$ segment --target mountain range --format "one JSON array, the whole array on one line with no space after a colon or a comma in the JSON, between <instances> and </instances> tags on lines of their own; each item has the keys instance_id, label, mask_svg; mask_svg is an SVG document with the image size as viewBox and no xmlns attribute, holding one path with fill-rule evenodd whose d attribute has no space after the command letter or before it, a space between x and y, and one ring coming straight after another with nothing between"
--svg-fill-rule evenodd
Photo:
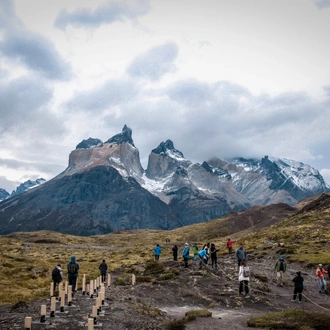
<instances>
[{"instance_id":1,"label":"mountain range","mask_svg":"<svg viewBox=\"0 0 330 330\"><path fill-rule=\"evenodd\" d=\"M222 217L231 212L238 212L256 205L267 205L279 203L294 205L300 200L309 196L328 191L328 186L318 171L310 166L296 161L265 156L261 159L252 159L236 158L228 160L213 158L200 164L192 162L184 157L183 153L175 148L171 140L163 141L150 153L146 170L141 166L139 151L134 144L131 129L125 125L121 132L104 142L96 138L89 138L80 142L70 154L68 167L54 178L22 193L11 196L0 203L0 235L16 231L31 231L44 229L77 235L93 235L132 229L171 229Z\"/></svg>"}]
</instances>

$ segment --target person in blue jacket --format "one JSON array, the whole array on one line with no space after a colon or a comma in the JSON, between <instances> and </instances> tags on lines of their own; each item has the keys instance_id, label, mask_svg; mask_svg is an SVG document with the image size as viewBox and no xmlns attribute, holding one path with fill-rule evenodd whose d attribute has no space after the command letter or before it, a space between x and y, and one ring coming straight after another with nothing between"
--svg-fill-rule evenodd
<instances>
[{"instance_id":1,"label":"person in blue jacket","mask_svg":"<svg viewBox=\"0 0 330 330\"><path fill-rule=\"evenodd\" d=\"M208 255L207 251L208 250L204 249L198 252L198 256L200 260L200 267L201 269L203 265L207 265Z\"/></svg>"},{"instance_id":2,"label":"person in blue jacket","mask_svg":"<svg viewBox=\"0 0 330 330\"><path fill-rule=\"evenodd\" d=\"M184 260L184 267L188 267L188 262L190 258L190 253L189 255L190 250L189 245L188 243L185 243L185 247L183 251L182 256Z\"/></svg>"},{"instance_id":3,"label":"person in blue jacket","mask_svg":"<svg viewBox=\"0 0 330 330\"><path fill-rule=\"evenodd\" d=\"M155 260L158 261L162 250L160 246L158 245L160 244L157 244L154 249L154 252Z\"/></svg>"},{"instance_id":4,"label":"person in blue jacket","mask_svg":"<svg viewBox=\"0 0 330 330\"><path fill-rule=\"evenodd\" d=\"M73 286L72 287L72 292L75 292L76 290L76 284L78 275L79 265L76 261L76 257L74 255L72 256L71 257L70 261L67 265L68 277L69 281L69 285Z\"/></svg>"}]
</instances>

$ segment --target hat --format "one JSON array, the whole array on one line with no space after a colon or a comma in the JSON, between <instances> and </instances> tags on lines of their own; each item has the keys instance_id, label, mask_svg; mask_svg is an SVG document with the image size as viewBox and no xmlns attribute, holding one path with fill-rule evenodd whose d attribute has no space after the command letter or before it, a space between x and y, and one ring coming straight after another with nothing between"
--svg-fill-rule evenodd
<instances>
[{"instance_id":1,"label":"hat","mask_svg":"<svg viewBox=\"0 0 330 330\"><path fill-rule=\"evenodd\" d=\"M322 264L319 264L318 267L322 267Z\"/></svg>"},{"instance_id":2,"label":"hat","mask_svg":"<svg viewBox=\"0 0 330 330\"><path fill-rule=\"evenodd\" d=\"M284 255L280 255L280 259L284 259Z\"/></svg>"},{"instance_id":3,"label":"hat","mask_svg":"<svg viewBox=\"0 0 330 330\"><path fill-rule=\"evenodd\" d=\"M184 244L187 246L190 244L186 243Z\"/></svg>"}]
</instances>

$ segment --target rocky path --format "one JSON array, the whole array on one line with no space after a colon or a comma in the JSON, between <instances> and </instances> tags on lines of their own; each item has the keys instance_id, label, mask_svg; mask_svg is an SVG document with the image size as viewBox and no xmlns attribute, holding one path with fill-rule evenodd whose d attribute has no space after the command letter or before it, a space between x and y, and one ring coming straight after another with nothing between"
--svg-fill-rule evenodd
<instances>
[{"instance_id":1,"label":"rocky path","mask_svg":"<svg viewBox=\"0 0 330 330\"><path fill-rule=\"evenodd\" d=\"M106 288L105 303L93 329L133 330L138 329L144 330L153 329L170 329L167 322L182 319L187 311L198 310L208 310L212 313L212 317L200 317L186 324L186 330L241 329L247 329L246 323L249 318L268 312L292 309L312 310L330 312L330 296L318 293L314 270L303 270L305 281L304 299L302 304L295 304L291 302L293 290L292 279L296 271L301 270L297 264L289 264L284 287L277 287L275 273L273 269L274 259L250 260L249 264L251 268L250 295L238 295L238 286L236 262L233 258L219 257L219 267L216 271L209 267L200 270L197 262L192 262L188 268L184 268L181 262L176 262L168 260L161 260L165 266L164 273L152 274L152 281L138 281L134 286L128 282L119 284L118 280L125 273L127 278L131 278L126 269L122 269L112 274L113 284ZM27 315L32 317L32 330L47 329L69 330L74 329L87 329L87 320L92 311L92 307L95 303L95 299L79 291L74 296L71 306L64 306L64 312L60 312L59 302L54 317L50 317L50 300L46 299L32 302L27 304L18 304L11 309L5 308L0 309L0 329L24 329L24 319ZM40 310L42 304L47 304L46 323L40 323ZM161 280L163 274L171 274L167 279ZM140 266L142 276L144 271L143 266Z\"/></svg>"}]
</instances>

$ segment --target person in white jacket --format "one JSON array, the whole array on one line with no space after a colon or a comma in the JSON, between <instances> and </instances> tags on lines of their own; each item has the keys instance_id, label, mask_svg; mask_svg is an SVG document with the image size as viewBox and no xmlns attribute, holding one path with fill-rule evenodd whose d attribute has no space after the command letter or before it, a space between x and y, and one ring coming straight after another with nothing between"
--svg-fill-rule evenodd
<instances>
[{"instance_id":1,"label":"person in white jacket","mask_svg":"<svg viewBox=\"0 0 330 330\"><path fill-rule=\"evenodd\" d=\"M249 281L250 271L248 266L247 266L245 261L241 261L239 269L239 294L243 294L242 293L244 290L246 295L249 293Z\"/></svg>"}]
</instances>

